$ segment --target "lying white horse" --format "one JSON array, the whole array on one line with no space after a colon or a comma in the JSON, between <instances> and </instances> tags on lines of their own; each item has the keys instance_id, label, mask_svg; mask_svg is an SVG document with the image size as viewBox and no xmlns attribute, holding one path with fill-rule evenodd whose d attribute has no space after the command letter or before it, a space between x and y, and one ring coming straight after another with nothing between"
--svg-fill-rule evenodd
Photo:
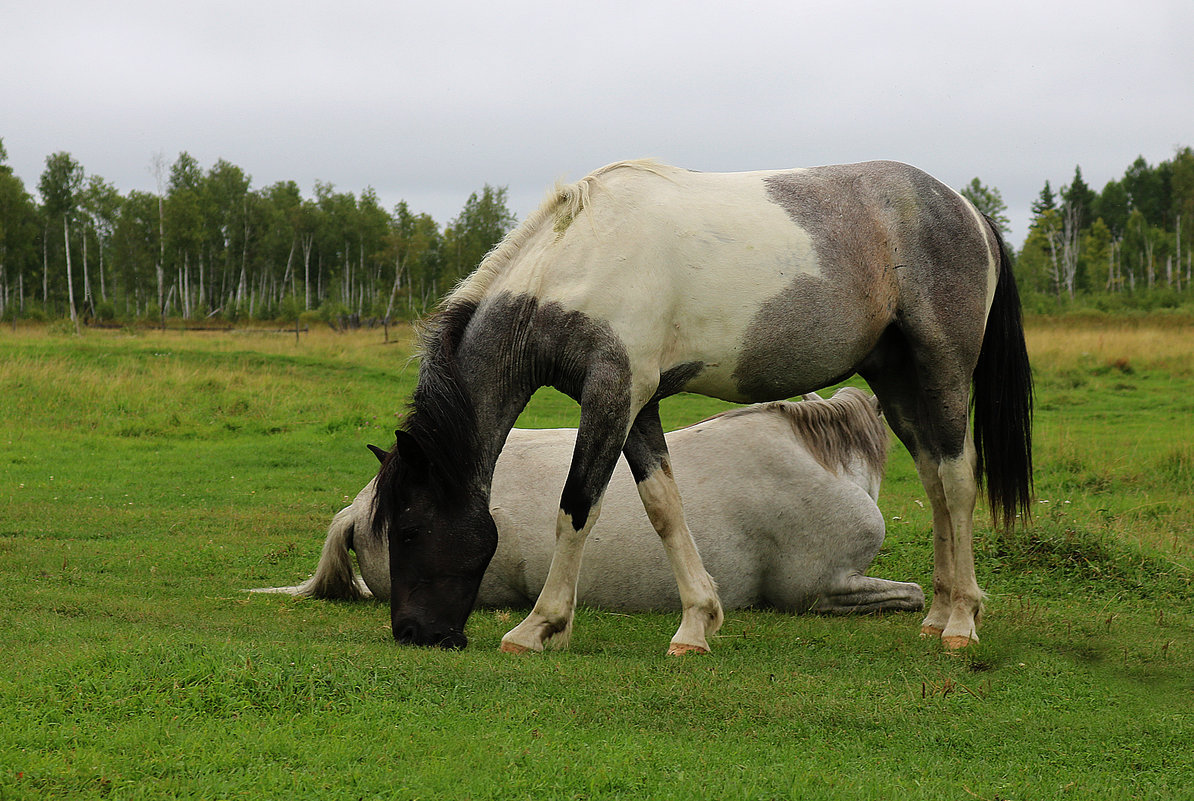
<instances>
[{"instance_id":1,"label":"lying white horse","mask_svg":"<svg viewBox=\"0 0 1194 801\"><path fill-rule=\"evenodd\" d=\"M876 504L889 438L875 399L854 388L844 388L827 401L811 394L802 402L772 402L730 411L667 435L676 481L685 498L685 511L705 565L717 582L724 608L770 607L793 612L847 613L923 609L924 595L920 585L865 576L885 537L884 520ZM543 489L563 484L576 435L574 429L512 430L498 461L491 496L491 513L499 531L498 547L480 585L478 604L493 607L530 607L540 593L552 558L557 498ZM645 515L630 472L621 462L602 504L601 522L586 544L578 589L579 603L620 611L673 610L681 607L677 586L659 539ZM390 598L388 538L375 536L370 525L375 487L373 480L332 520L315 575L298 586L255 590L318 598ZM355 577L349 550L355 550L362 575Z\"/></svg>"}]
</instances>

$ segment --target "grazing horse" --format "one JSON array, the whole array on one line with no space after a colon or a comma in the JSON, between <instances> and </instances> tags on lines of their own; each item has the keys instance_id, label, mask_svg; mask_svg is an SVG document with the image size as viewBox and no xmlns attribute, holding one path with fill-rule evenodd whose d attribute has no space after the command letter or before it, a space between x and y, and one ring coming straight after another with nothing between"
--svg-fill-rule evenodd
<instances>
[{"instance_id":1,"label":"grazing horse","mask_svg":"<svg viewBox=\"0 0 1194 801\"><path fill-rule=\"evenodd\" d=\"M919 585L865 576L883 541L885 528L876 500L885 463L888 435L874 399L853 388L844 388L827 401L809 395L803 403L776 402L730 411L666 436L676 478L688 498L684 507L708 571L718 581L723 608L772 607L785 611L839 614L922 610L925 598ZM554 547L551 525L556 515L555 503L540 488L562 484L576 432L570 429L513 430L496 464L490 510L499 531L498 547L481 583L476 603L491 607L529 607L542 589ZM616 611L666 610L679 607L676 585L640 504L630 473L622 462L616 469L603 503L601 527L588 544L578 586L578 602ZM390 598L388 537L375 535L369 523L377 481L372 481L332 520L316 572L301 585L260 590L321 599ZM355 552L361 575L355 577L349 549Z\"/></svg>"},{"instance_id":2,"label":"grazing horse","mask_svg":"<svg viewBox=\"0 0 1194 801\"><path fill-rule=\"evenodd\" d=\"M954 190L911 166L889 162L741 173L699 173L642 160L613 164L556 190L446 297L420 333L422 360L406 420L378 474L373 527L389 536L393 637L402 643L465 647L463 630L499 536L489 508L495 464L515 420L537 386L552 385L581 404L580 424L556 519L556 547L543 590L530 614L502 639L502 651L542 650L546 639L570 631L583 547L620 454L624 454L651 523L662 540L678 585L683 617L668 652L708 651L707 638L722 622L721 604L685 520L659 418L659 400L685 390L738 402L774 400L810 392L858 372L878 395L889 423L912 455L933 511L934 595L921 629L953 648L975 641L981 594L974 574L972 532L976 495L983 479L997 526L1027 513L1031 490L1031 382L1018 297L1006 248L993 224Z\"/></svg>"}]
</instances>

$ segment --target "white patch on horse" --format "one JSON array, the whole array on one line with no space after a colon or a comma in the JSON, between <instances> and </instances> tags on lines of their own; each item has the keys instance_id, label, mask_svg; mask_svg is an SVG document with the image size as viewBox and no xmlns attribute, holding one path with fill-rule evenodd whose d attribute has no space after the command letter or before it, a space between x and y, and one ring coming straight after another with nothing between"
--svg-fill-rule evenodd
<instances>
[{"instance_id":1,"label":"white patch on horse","mask_svg":"<svg viewBox=\"0 0 1194 801\"><path fill-rule=\"evenodd\" d=\"M766 178L776 173L756 172L721 174L691 172L647 161L608 166L581 182L590 198L579 213L584 224L571 224L562 238L550 225L524 239L517 269L488 275L488 294L528 295L608 322L614 333L628 345L630 360L656 373L686 362L704 362L705 368L694 381L692 390L732 400L745 401L732 376L755 309L790 286L798 276L822 277L809 235L767 196ZM651 300L653 329L635 305L625 303L626 293ZM704 269L717 264L735 264L735 270ZM692 278L675 275L678 263Z\"/></svg>"}]
</instances>

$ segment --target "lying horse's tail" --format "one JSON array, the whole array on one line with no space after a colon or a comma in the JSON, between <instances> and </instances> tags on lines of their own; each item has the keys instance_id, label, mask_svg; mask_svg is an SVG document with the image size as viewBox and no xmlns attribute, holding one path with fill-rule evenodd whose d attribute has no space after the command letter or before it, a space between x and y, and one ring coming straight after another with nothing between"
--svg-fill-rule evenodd
<instances>
[{"instance_id":1,"label":"lying horse's tail","mask_svg":"<svg viewBox=\"0 0 1194 801\"><path fill-rule=\"evenodd\" d=\"M307 597L333 599L356 600L370 595L362 580L355 575L351 555L349 551L358 515L354 505L341 510L335 515L329 529L316 570L313 576L299 586L304 592L298 593Z\"/></svg>"},{"instance_id":2,"label":"lying horse's tail","mask_svg":"<svg viewBox=\"0 0 1194 801\"><path fill-rule=\"evenodd\" d=\"M362 579L355 575L350 552L351 543L358 514L354 506L349 506L335 515L329 529L315 573L299 586L256 589L251 592L277 593L309 598L355 600L371 596Z\"/></svg>"},{"instance_id":3,"label":"lying horse's tail","mask_svg":"<svg viewBox=\"0 0 1194 801\"><path fill-rule=\"evenodd\" d=\"M981 484L985 480L988 500L996 527L1011 528L1018 513L1025 522L1029 519L1033 482L1032 449L1033 383L1023 330L1020 300L1007 248L996 226L988 217L987 222L998 243L1000 265L992 306L988 316L985 335L973 378L973 434L977 457L977 476Z\"/></svg>"}]
</instances>

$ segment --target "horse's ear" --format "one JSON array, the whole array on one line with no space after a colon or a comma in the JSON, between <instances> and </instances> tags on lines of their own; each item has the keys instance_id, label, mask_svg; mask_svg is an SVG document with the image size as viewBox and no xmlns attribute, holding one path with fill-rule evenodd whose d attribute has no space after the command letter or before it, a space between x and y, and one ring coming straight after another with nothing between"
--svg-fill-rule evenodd
<instances>
[{"instance_id":1,"label":"horse's ear","mask_svg":"<svg viewBox=\"0 0 1194 801\"><path fill-rule=\"evenodd\" d=\"M388 455L386 451L377 446L371 444L367 444L367 448L373 453L380 463L383 463Z\"/></svg>"},{"instance_id":2,"label":"horse's ear","mask_svg":"<svg viewBox=\"0 0 1194 801\"><path fill-rule=\"evenodd\" d=\"M395 432L396 440L395 448L400 458L418 472L426 472L429 466L427 457L422 447L412 435L400 429Z\"/></svg>"},{"instance_id":3,"label":"horse's ear","mask_svg":"<svg viewBox=\"0 0 1194 801\"><path fill-rule=\"evenodd\" d=\"M883 410L880 401L876 395L871 395L868 399L869 404L877 416L883 417Z\"/></svg>"}]
</instances>

